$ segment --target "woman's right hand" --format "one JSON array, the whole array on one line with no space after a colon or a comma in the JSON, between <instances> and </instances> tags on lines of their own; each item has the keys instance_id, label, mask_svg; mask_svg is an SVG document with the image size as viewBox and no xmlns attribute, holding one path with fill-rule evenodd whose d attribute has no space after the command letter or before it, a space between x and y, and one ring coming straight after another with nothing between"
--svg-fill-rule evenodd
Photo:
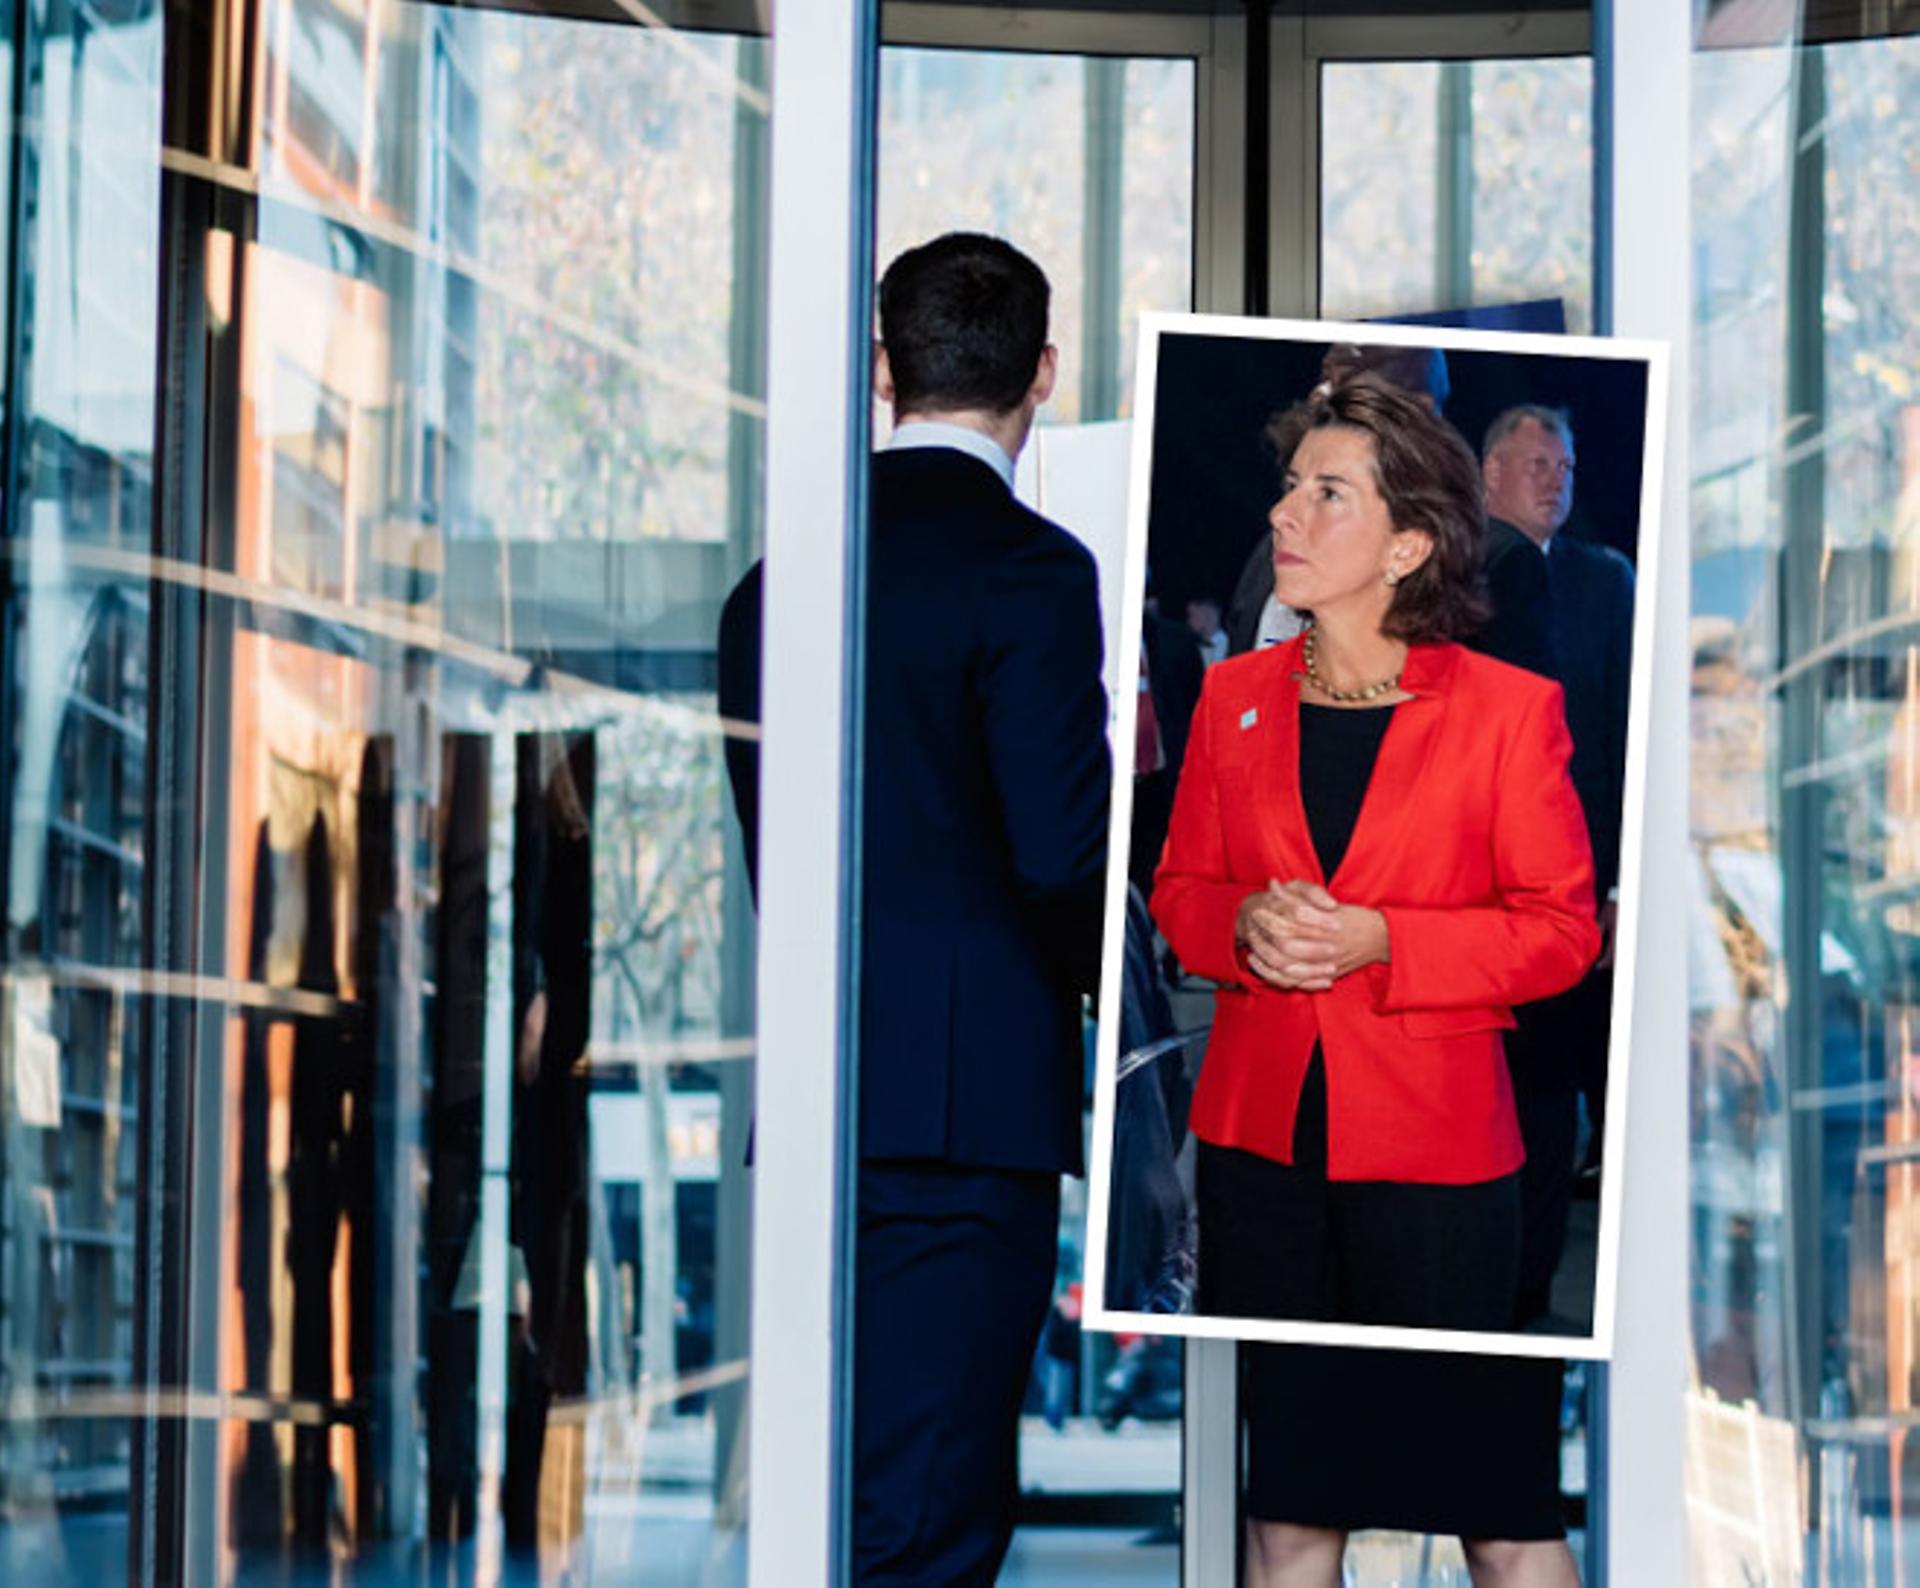
<instances>
[{"instance_id":1,"label":"woman's right hand","mask_svg":"<svg viewBox=\"0 0 1920 1588\"><path fill-rule=\"evenodd\" d=\"M1339 950L1338 914L1318 902L1322 895L1309 884L1297 880L1284 884L1274 881L1242 901L1236 917L1236 942L1249 969L1262 981L1278 989L1290 991L1323 991L1332 987L1336 975Z\"/></svg>"}]
</instances>

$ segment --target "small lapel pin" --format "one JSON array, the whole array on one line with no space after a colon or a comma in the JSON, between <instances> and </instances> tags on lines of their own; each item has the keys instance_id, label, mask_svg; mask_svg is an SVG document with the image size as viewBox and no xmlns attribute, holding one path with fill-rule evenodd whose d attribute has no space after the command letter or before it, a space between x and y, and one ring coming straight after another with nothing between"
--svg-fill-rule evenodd
<instances>
[{"instance_id":1,"label":"small lapel pin","mask_svg":"<svg viewBox=\"0 0 1920 1588\"><path fill-rule=\"evenodd\" d=\"M1239 722L1239 726L1241 730L1251 729L1257 723L1258 717L1257 708L1250 708L1241 715Z\"/></svg>"}]
</instances>

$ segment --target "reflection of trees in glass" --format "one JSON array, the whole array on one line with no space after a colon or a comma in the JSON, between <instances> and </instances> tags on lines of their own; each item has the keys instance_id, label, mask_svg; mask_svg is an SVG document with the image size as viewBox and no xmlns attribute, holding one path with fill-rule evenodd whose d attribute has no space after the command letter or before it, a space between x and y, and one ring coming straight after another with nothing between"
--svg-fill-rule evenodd
<instances>
[{"instance_id":1,"label":"reflection of trees in glass","mask_svg":"<svg viewBox=\"0 0 1920 1588\"><path fill-rule=\"evenodd\" d=\"M1916 548L1900 545L1902 528L1910 536L1920 524L1895 517L1903 495L1920 493L1920 430L1901 435L1902 415L1920 413L1920 39L1906 38L1862 46L1834 46L1823 51L1827 97L1825 199L1827 210L1824 310L1829 441L1825 459L1828 531L1839 546L1891 545L1911 562ZM1892 597L1903 607L1920 606L1920 593L1909 576Z\"/></svg>"},{"instance_id":2,"label":"reflection of trees in glass","mask_svg":"<svg viewBox=\"0 0 1920 1588\"><path fill-rule=\"evenodd\" d=\"M1785 182L1789 77L1785 52L1713 51L1698 56L1693 197L1695 221L1695 335L1691 424L1695 486L1693 533L1695 556L1769 543L1778 532L1778 511L1765 454L1780 425L1785 392L1779 340L1785 289Z\"/></svg>"},{"instance_id":3,"label":"reflection of trees in glass","mask_svg":"<svg viewBox=\"0 0 1920 1588\"><path fill-rule=\"evenodd\" d=\"M606 994L593 1000L602 1029L595 1033L595 1050L616 1058L633 1054L645 1121L640 1192L641 1262L637 1325L643 1370L656 1386L673 1377L677 1277L675 1185L669 1142L669 1094L674 1073L645 1050L654 1045L716 1036L721 977L724 853L718 745L710 738L639 715L620 720L599 732L601 774L595 825L595 960Z\"/></svg>"},{"instance_id":4,"label":"reflection of trees in glass","mask_svg":"<svg viewBox=\"0 0 1920 1588\"><path fill-rule=\"evenodd\" d=\"M1471 62L1471 201L1459 215L1440 211L1440 67L1432 61L1344 63L1325 66L1321 82L1321 308L1328 316L1361 317L1465 307L1436 301L1437 263L1455 228L1464 228L1471 254L1473 305L1486 305L1548 297L1565 299L1569 331L1585 331L1591 323L1592 192L1591 61L1579 57Z\"/></svg>"},{"instance_id":5,"label":"reflection of trees in glass","mask_svg":"<svg viewBox=\"0 0 1920 1588\"><path fill-rule=\"evenodd\" d=\"M1472 276L1476 303L1559 297L1566 300L1568 331L1585 332L1591 324L1592 192L1591 63L1587 58L1474 62L1472 69L1474 192L1472 224Z\"/></svg>"},{"instance_id":6,"label":"reflection of trees in glass","mask_svg":"<svg viewBox=\"0 0 1920 1588\"><path fill-rule=\"evenodd\" d=\"M1434 258L1439 236L1435 211L1436 107L1440 68L1432 61L1328 65L1321 77L1320 291L1322 312L1334 318L1433 310Z\"/></svg>"},{"instance_id":7,"label":"reflection of trees in glass","mask_svg":"<svg viewBox=\"0 0 1920 1588\"><path fill-rule=\"evenodd\" d=\"M1120 301L1120 372L1123 414L1130 412L1138 319L1147 310L1178 311L1192 307L1192 232L1195 98L1193 68L1185 62L1135 61L1127 66Z\"/></svg>"},{"instance_id":8,"label":"reflection of trees in glass","mask_svg":"<svg viewBox=\"0 0 1920 1588\"><path fill-rule=\"evenodd\" d=\"M515 538L721 537L725 534L728 335L733 303L733 151L736 102L723 86L740 52L762 48L761 42L680 35L678 52L651 30L488 14L483 32L481 255L486 265L576 324L573 328L487 292L480 307L480 502L495 534ZM706 73L684 50L709 55L715 70Z\"/></svg>"},{"instance_id":9,"label":"reflection of trees in glass","mask_svg":"<svg viewBox=\"0 0 1920 1588\"><path fill-rule=\"evenodd\" d=\"M1048 417L1064 423L1082 418L1086 126L1085 59L1078 57L895 47L883 51L879 139L878 259L881 266L905 249L947 231L972 228L1003 236L1034 257L1054 285L1052 337L1062 352L1061 378ZM1189 61L1125 61L1125 112L1121 119L1120 294L1113 336L1119 340L1122 413L1130 407L1134 326L1144 310L1183 310L1191 305L1191 267L1194 70Z\"/></svg>"},{"instance_id":10,"label":"reflection of trees in glass","mask_svg":"<svg viewBox=\"0 0 1920 1588\"><path fill-rule=\"evenodd\" d=\"M1081 236L1083 220L1083 70L1075 57L896 48L883 52L881 71L877 256L881 266L905 249L947 231L966 228L1003 236L1033 257L1055 285L1052 333L1065 355L1052 413L1062 420L1078 417L1080 382L1077 351L1081 344Z\"/></svg>"}]
</instances>

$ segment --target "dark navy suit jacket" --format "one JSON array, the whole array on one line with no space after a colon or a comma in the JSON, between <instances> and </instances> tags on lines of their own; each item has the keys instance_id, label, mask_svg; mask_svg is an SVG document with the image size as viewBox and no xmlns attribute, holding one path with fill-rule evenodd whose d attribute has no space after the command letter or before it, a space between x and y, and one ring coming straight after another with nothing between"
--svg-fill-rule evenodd
<instances>
[{"instance_id":1,"label":"dark navy suit jacket","mask_svg":"<svg viewBox=\"0 0 1920 1588\"><path fill-rule=\"evenodd\" d=\"M1562 682L1573 749L1570 772L1588 822L1598 894L1602 899L1618 879L1635 583L1634 567L1617 549L1557 535L1545 556L1523 530L1494 517L1488 524L1486 568L1494 617L1470 643L1475 649Z\"/></svg>"},{"instance_id":2,"label":"dark navy suit jacket","mask_svg":"<svg viewBox=\"0 0 1920 1588\"><path fill-rule=\"evenodd\" d=\"M1552 602L1554 645L1565 695L1567 721L1574 743L1570 772L1589 822L1598 891L1601 896L1618 881L1635 588L1634 566L1618 551L1605 545L1556 536L1545 559Z\"/></svg>"},{"instance_id":3,"label":"dark navy suit jacket","mask_svg":"<svg viewBox=\"0 0 1920 1588\"><path fill-rule=\"evenodd\" d=\"M1097 984L1110 784L1096 571L1092 556L1069 534L1021 505L989 465L951 448L885 451L874 458L866 617L859 1088L860 1149L867 1160L918 1159L1001 1169L1078 1172L1082 1165L1082 1053L1080 995ZM758 675L741 657L749 640L758 659L758 570L729 602L722 626L722 681ZM730 767L744 827L760 801L752 755L734 746ZM745 704L737 684L721 701Z\"/></svg>"},{"instance_id":4,"label":"dark navy suit jacket","mask_svg":"<svg viewBox=\"0 0 1920 1588\"><path fill-rule=\"evenodd\" d=\"M1483 547L1483 567L1491 612L1488 622L1466 643L1483 653L1557 681L1562 674L1555 648L1550 586L1544 560L1537 545L1523 531L1501 519L1491 518Z\"/></svg>"}]
</instances>

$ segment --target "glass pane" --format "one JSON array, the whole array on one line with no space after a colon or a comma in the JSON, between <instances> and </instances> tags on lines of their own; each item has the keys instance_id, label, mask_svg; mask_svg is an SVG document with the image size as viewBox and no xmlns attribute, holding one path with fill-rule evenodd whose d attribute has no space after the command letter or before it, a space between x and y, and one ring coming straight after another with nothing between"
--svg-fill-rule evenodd
<instances>
[{"instance_id":1,"label":"glass pane","mask_svg":"<svg viewBox=\"0 0 1920 1588\"><path fill-rule=\"evenodd\" d=\"M888 47L883 50L879 127L878 257L883 265L904 249L948 230L980 230L1012 240L1039 263L1053 285L1052 337L1062 351L1060 380L1042 423L1073 423L1111 419L1130 414L1136 327L1141 312L1191 307L1196 67L1189 61Z\"/></svg>"},{"instance_id":2,"label":"glass pane","mask_svg":"<svg viewBox=\"0 0 1920 1588\"><path fill-rule=\"evenodd\" d=\"M1321 69L1321 313L1333 318L1363 318L1553 298L1564 300L1567 330L1584 333L1591 320L1592 201L1591 60L1574 58L1329 63Z\"/></svg>"},{"instance_id":3,"label":"glass pane","mask_svg":"<svg viewBox=\"0 0 1920 1588\"><path fill-rule=\"evenodd\" d=\"M1693 769L1693 1342L1699 1389L1690 1402L1689 1490L1699 1579L1796 1571L1804 1557L1823 1582L1911 1582L1911 1511L1920 1488L1909 1437L1917 1406L1914 1167L1920 1123L1915 1061L1920 979L1915 902L1920 708L1920 512L1920 305L1914 264L1920 209L1910 154L1920 136L1920 39L1703 51L1694 68Z\"/></svg>"},{"instance_id":4,"label":"glass pane","mask_svg":"<svg viewBox=\"0 0 1920 1588\"><path fill-rule=\"evenodd\" d=\"M107 26L71 9L40 13L12 39L38 83L38 126L13 134L10 167L37 201L7 249L18 319L6 328L13 387L11 475L0 486L10 558L0 703L11 760L0 820L7 822L4 1023L6 1090L0 1146L0 1383L8 1402L0 1466L0 1572L12 1581L124 1580L131 1437L127 1408L136 1336L135 1252L144 1096L136 1050L140 1000L118 973L141 965L149 720L148 605L139 557L151 537L157 341L153 315L160 195L158 151L162 33L158 8L129 7Z\"/></svg>"},{"instance_id":5,"label":"glass pane","mask_svg":"<svg viewBox=\"0 0 1920 1588\"><path fill-rule=\"evenodd\" d=\"M1592 61L1586 57L1326 62L1320 71L1320 310L1330 318L1362 319L1557 299L1568 333L1590 331L1593 243ZM1467 1583L1470 1575L1458 1539L1377 1530L1357 1536L1347 1557L1359 1582ZM1587 1498L1587 1369L1576 1361L1564 1373L1560 1405L1560 1489L1576 1558L1585 1548L1580 1521ZM1577 1195L1568 1223L1569 1250L1591 1252L1597 1237L1597 1205ZM1570 1287L1556 1291L1555 1306L1577 1315L1585 1298ZM1476 452L1490 411L1467 434Z\"/></svg>"},{"instance_id":6,"label":"glass pane","mask_svg":"<svg viewBox=\"0 0 1920 1588\"><path fill-rule=\"evenodd\" d=\"M1131 413L1136 323L1141 312L1192 307L1196 68L1192 61L888 47L881 55L878 263L948 230L979 230L1005 237L1036 260L1052 283L1050 335L1060 351L1060 380L1022 457L1016 488L1094 548L1104 586L1117 579L1125 527L1126 419ZM1057 1274L1023 1407L1019 1456L1022 1522L1015 1538L1003 1578L1008 1582L1176 1582L1180 1573L1176 1505L1180 1486L1181 1342L1083 1333L1079 1323L1085 1255L1086 1181L1062 1179ZM1106 605L1109 650L1119 608Z\"/></svg>"},{"instance_id":7,"label":"glass pane","mask_svg":"<svg viewBox=\"0 0 1920 1588\"><path fill-rule=\"evenodd\" d=\"M34 33L46 95L26 149L38 186L20 280L35 332L19 400L33 446L5 525L15 547L5 700L20 761L7 787L7 1025L11 1092L32 1101L6 1114L1 1577L178 1581L618 1578L644 1584L744 1579L747 1215L753 959L747 880L725 806L714 637L726 588L759 552L767 40L424 4L281 0L239 7L217 46L156 6L58 12L71 30ZM160 160L162 84L181 127L223 120Z\"/></svg>"}]
</instances>

